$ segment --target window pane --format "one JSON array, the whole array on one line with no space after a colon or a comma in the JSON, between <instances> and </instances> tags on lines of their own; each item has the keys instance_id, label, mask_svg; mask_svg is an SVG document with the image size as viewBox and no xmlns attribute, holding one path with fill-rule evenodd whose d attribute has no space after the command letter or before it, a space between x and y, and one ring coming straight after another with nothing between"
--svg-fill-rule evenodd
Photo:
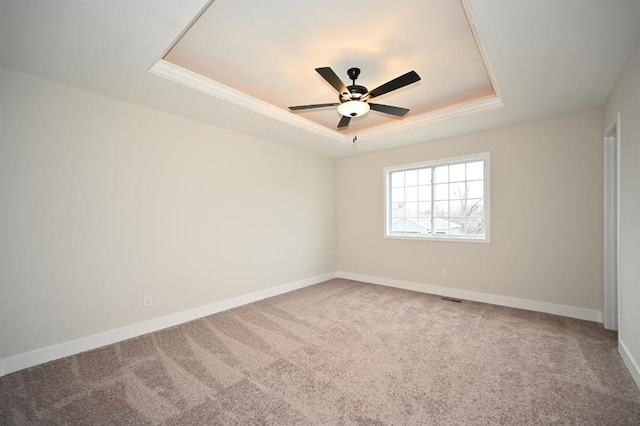
<instances>
[{"instance_id":1,"label":"window pane","mask_svg":"<svg viewBox=\"0 0 640 426\"><path fill-rule=\"evenodd\" d=\"M479 161L477 162L472 162L466 163L466 170L467 174L466 179L469 180L473 180L484 179L484 161Z\"/></svg>"},{"instance_id":2,"label":"window pane","mask_svg":"<svg viewBox=\"0 0 640 426\"><path fill-rule=\"evenodd\" d=\"M405 201L409 202L410 201L418 201L418 189L417 185L412 187L406 187L405 190Z\"/></svg>"},{"instance_id":3,"label":"window pane","mask_svg":"<svg viewBox=\"0 0 640 426\"><path fill-rule=\"evenodd\" d=\"M418 233L419 229L418 218L411 217L409 218L405 218L404 222L405 232L406 233Z\"/></svg>"},{"instance_id":4,"label":"window pane","mask_svg":"<svg viewBox=\"0 0 640 426\"><path fill-rule=\"evenodd\" d=\"M454 183L450 184L449 198L453 200L460 200L466 198L466 186L464 182L457 182L459 183Z\"/></svg>"},{"instance_id":5,"label":"window pane","mask_svg":"<svg viewBox=\"0 0 640 426\"><path fill-rule=\"evenodd\" d=\"M418 220L420 225L419 229L419 233L424 234L429 234L431 231L431 218L419 218Z\"/></svg>"},{"instance_id":6,"label":"window pane","mask_svg":"<svg viewBox=\"0 0 640 426\"><path fill-rule=\"evenodd\" d=\"M405 193L404 188L393 188L392 191L392 197L391 201L392 203L403 202L405 199Z\"/></svg>"},{"instance_id":7,"label":"window pane","mask_svg":"<svg viewBox=\"0 0 640 426\"><path fill-rule=\"evenodd\" d=\"M471 182L468 182L468 191L467 196L470 198L482 198L484 195L484 181L475 181Z\"/></svg>"},{"instance_id":8,"label":"window pane","mask_svg":"<svg viewBox=\"0 0 640 426\"><path fill-rule=\"evenodd\" d=\"M482 199L468 199L466 203L465 215L467 216L480 217L484 216L484 204Z\"/></svg>"},{"instance_id":9,"label":"window pane","mask_svg":"<svg viewBox=\"0 0 640 426\"><path fill-rule=\"evenodd\" d=\"M448 172L449 166L439 166L434 168L434 181L435 183L439 183L448 182Z\"/></svg>"},{"instance_id":10,"label":"window pane","mask_svg":"<svg viewBox=\"0 0 640 426\"><path fill-rule=\"evenodd\" d=\"M403 233L405 228L404 227L404 219L394 219L392 223L392 233Z\"/></svg>"},{"instance_id":11,"label":"window pane","mask_svg":"<svg viewBox=\"0 0 640 426\"><path fill-rule=\"evenodd\" d=\"M463 164L457 164L449 166L449 182L460 182L465 180L465 163L461 163Z\"/></svg>"},{"instance_id":12,"label":"window pane","mask_svg":"<svg viewBox=\"0 0 640 426\"><path fill-rule=\"evenodd\" d=\"M429 202L419 202L418 205L418 215L422 217L432 216L431 215L431 203Z\"/></svg>"},{"instance_id":13,"label":"window pane","mask_svg":"<svg viewBox=\"0 0 640 426\"><path fill-rule=\"evenodd\" d=\"M451 200L450 203L450 216L453 217L463 217L467 214L465 214L464 204L463 200Z\"/></svg>"},{"instance_id":14,"label":"window pane","mask_svg":"<svg viewBox=\"0 0 640 426\"><path fill-rule=\"evenodd\" d=\"M404 179L405 173L404 171L401 171L397 172L392 172L391 175L391 183L392 187L400 187L404 186Z\"/></svg>"},{"instance_id":15,"label":"window pane","mask_svg":"<svg viewBox=\"0 0 640 426\"><path fill-rule=\"evenodd\" d=\"M434 218L433 222L435 227L434 234L437 235L445 235L449 233L449 221L445 219L439 218Z\"/></svg>"},{"instance_id":16,"label":"window pane","mask_svg":"<svg viewBox=\"0 0 640 426\"><path fill-rule=\"evenodd\" d=\"M418 193L418 197L419 201L426 201L431 200L431 185L424 185L417 187L419 188Z\"/></svg>"},{"instance_id":17,"label":"window pane","mask_svg":"<svg viewBox=\"0 0 640 426\"><path fill-rule=\"evenodd\" d=\"M466 228L467 234L476 235L484 235L484 222L482 218L471 218L466 220Z\"/></svg>"},{"instance_id":18,"label":"window pane","mask_svg":"<svg viewBox=\"0 0 640 426\"><path fill-rule=\"evenodd\" d=\"M404 217L405 211L404 207L404 203L393 203L392 206L392 217L397 218Z\"/></svg>"},{"instance_id":19,"label":"window pane","mask_svg":"<svg viewBox=\"0 0 640 426\"><path fill-rule=\"evenodd\" d=\"M431 168L423 168L425 169L420 169L418 172L418 181L419 185L422 185L431 184Z\"/></svg>"},{"instance_id":20,"label":"window pane","mask_svg":"<svg viewBox=\"0 0 640 426\"><path fill-rule=\"evenodd\" d=\"M405 186L414 186L418 184L418 171L416 170L407 170L409 171L405 171Z\"/></svg>"},{"instance_id":21,"label":"window pane","mask_svg":"<svg viewBox=\"0 0 640 426\"><path fill-rule=\"evenodd\" d=\"M446 184L438 184L434 185L434 199L437 200L447 200L449 197L449 184L444 183Z\"/></svg>"},{"instance_id":22,"label":"window pane","mask_svg":"<svg viewBox=\"0 0 640 426\"><path fill-rule=\"evenodd\" d=\"M450 218L449 221L449 234L454 235L460 235L465 234L465 222L464 218Z\"/></svg>"},{"instance_id":23,"label":"window pane","mask_svg":"<svg viewBox=\"0 0 640 426\"><path fill-rule=\"evenodd\" d=\"M438 201L434 202L434 210L435 208L434 216L439 217L448 217L449 213L449 205L448 201Z\"/></svg>"},{"instance_id":24,"label":"window pane","mask_svg":"<svg viewBox=\"0 0 640 426\"><path fill-rule=\"evenodd\" d=\"M417 217L418 215L418 203L416 202L409 202L405 203L405 216L408 217Z\"/></svg>"}]
</instances>

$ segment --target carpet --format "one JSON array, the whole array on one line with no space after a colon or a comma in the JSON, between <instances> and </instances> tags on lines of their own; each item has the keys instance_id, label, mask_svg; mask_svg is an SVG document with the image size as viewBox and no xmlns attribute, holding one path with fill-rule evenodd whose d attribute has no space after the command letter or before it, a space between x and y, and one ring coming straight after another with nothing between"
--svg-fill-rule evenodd
<instances>
[{"instance_id":1,"label":"carpet","mask_svg":"<svg viewBox=\"0 0 640 426\"><path fill-rule=\"evenodd\" d=\"M0 377L0 425L406 425L515 424L640 425L640 393L616 351L616 333L604 330L601 324L480 303L447 301L436 296L340 279L336 279L177 326Z\"/></svg>"}]
</instances>

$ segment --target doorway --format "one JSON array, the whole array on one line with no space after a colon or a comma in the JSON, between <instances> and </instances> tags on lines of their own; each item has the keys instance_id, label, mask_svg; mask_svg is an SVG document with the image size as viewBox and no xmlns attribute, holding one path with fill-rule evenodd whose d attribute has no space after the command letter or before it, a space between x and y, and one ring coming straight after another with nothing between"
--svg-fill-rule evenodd
<instances>
[{"instance_id":1,"label":"doorway","mask_svg":"<svg viewBox=\"0 0 640 426\"><path fill-rule=\"evenodd\" d=\"M618 258L619 250L619 159L619 140L618 136L619 124L619 114L617 120L605 134L604 141L604 218L604 305L603 325L607 330L618 330L619 318L618 310L619 302L618 280L619 262Z\"/></svg>"}]
</instances>

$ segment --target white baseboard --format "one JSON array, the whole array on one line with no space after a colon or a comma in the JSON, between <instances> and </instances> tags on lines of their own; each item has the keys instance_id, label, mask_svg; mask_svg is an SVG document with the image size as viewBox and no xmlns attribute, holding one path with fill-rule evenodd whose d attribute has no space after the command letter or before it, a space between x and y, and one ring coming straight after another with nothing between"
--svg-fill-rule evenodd
<instances>
[{"instance_id":1,"label":"white baseboard","mask_svg":"<svg viewBox=\"0 0 640 426\"><path fill-rule=\"evenodd\" d=\"M0 360L0 377L4 375L51 361L83 352L177 325L250 303L285 293L336 278L336 273L332 272L312 277L218 302L190 310L177 313L117 329L52 346L17 355Z\"/></svg>"},{"instance_id":2,"label":"white baseboard","mask_svg":"<svg viewBox=\"0 0 640 426\"><path fill-rule=\"evenodd\" d=\"M521 309L552 314L579 319L597 322L602 322L602 312L595 310L530 300L497 295L418 283L414 282L384 278L352 273L348 272L338 271L337 277L375 284L398 288L431 294L467 300Z\"/></svg>"},{"instance_id":3,"label":"white baseboard","mask_svg":"<svg viewBox=\"0 0 640 426\"><path fill-rule=\"evenodd\" d=\"M624 363L631 375L635 382L637 387L640 388L640 366L632 356L629 352L626 346L623 341L619 339L618 342L618 351Z\"/></svg>"},{"instance_id":4,"label":"white baseboard","mask_svg":"<svg viewBox=\"0 0 640 426\"><path fill-rule=\"evenodd\" d=\"M496 295L398 280L339 271L316 276L215 303L205 306L117 329L17 355L0 360L0 377L4 375L51 361L108 345L190 321L250 303L329 280L337 277L420 292L534 311L598 322L602 322L602 312L588 309ZM638 384L640 375L637 364L628 353L624 344L620 342L620 354Z\"/></svg>"}]
</instances>

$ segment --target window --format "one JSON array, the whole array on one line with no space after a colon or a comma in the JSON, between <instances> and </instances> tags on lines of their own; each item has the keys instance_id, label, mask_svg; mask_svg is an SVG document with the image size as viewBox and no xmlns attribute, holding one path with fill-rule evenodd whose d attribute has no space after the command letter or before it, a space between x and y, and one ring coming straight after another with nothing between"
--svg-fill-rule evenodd
<instances>
[{"instance_id":1,"label":"window","mask_svg":"<svg viewBox=\"0 0 640 426\"><path fill-rule=\"evenodd\" d=\"M477 155L452 158L402 166L385 168L386 212L386 236L391 237L475 241L489 242L489 152Z\"/></svg>"}]
</instances>

